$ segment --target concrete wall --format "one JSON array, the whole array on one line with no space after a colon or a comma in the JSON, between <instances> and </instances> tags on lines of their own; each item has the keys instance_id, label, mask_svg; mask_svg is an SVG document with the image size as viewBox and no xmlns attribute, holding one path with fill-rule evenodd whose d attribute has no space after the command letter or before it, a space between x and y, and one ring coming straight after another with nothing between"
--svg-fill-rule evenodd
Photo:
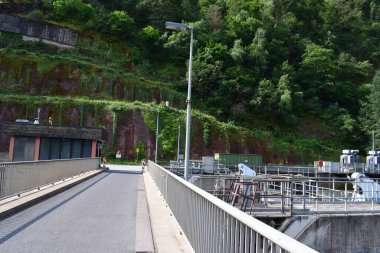
<instances>
[{"instance_id":1,"label":"concrete wall","mask_svg":"<svg viewBox=\"0 0 380 253\"><path fill-rule=\"evenodd\" d=\"M293 218L287 225L285 229L281 229L284 233L311 247L320 252L327 253L380 253L380 215L368 215L336 216L306 216Z\"/></svg>"},{"instance_id":2,"label":"concrete wall","mask_svg":"<svg viewBox=\"0 0 380 253\"><path fill-rule=\"evenodd\" d=\"M69 29L63 28L57 26L49 25L43 22L35 21L15 16L4 14L0 14L0 30L3 31L17 33L54 42L72 46L76 45L77 34Z\"/></svg>"}]
</instances>

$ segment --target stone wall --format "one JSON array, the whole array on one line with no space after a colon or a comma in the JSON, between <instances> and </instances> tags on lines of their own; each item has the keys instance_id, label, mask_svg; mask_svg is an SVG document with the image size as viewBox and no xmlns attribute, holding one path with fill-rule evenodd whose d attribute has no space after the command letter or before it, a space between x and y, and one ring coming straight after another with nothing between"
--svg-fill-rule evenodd
<instances>
[{"instance_id":1,"label":"stone wall","mask_svg":"<svg viewBox=\"0 0 380 253\"><path fill-rule=\"evenodd\" d=\"M4 14L0 14L0 30L3 31L17 33L24 35L42 39L66 45L75 46L77 38L77 33L65 28L62 28L57 26L49 25L43 22L31 20L15 16Z\"/></svg>"}]
</instances>

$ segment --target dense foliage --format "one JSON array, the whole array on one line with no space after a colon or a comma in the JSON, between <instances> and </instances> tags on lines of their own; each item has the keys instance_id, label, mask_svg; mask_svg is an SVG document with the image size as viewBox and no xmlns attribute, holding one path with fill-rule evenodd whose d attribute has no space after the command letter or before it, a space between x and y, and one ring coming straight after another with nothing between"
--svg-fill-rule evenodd
<instances>
[{"instance_id":1,"label":"dense foliage","mask_svg":"<svg viewBox=\"0 0 380 253\"><path fill-rule=\"evenodd\" d=\"M343 148L363 148L369 146L367 133L379 129L379 74L375 75L380 61L380 0L302 0L161 0L43 0L36 6L35 1L29 1L42 12L31 11L30 16L61 23L83 32L85 36L101 35L101 40L109 43L109 49L115 54L105 62L112 64L112 68L129 71L149 79L165 82L178 91L185 93L187 89L186 74L190 40L188 32L172 32L164 29L165 20L186 23L194 28L193 90L193 106L226 122L232 122L251 128L268 130L281 139L320 138L331 140ZM319 134L312 134L309 128L317 124L321 130ZM80 51L76 54L81 55L85 51Z\"/></svg>"}]
</instances>

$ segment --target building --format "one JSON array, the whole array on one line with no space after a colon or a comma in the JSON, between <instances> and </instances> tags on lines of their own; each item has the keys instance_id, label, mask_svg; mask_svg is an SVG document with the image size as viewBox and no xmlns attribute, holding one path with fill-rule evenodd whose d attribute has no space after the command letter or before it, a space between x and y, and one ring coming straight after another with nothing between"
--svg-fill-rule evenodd
<instances>
[{"instance_id":1,"label":"building","mask_svg":"<svg viewBox=\"0 0 380 253\"><path fill-rule=\"evenodd\" d=\"M25 123L3 123L3 132L9 136L9 161L24 161L43 160L64 159L98 157L102 155L102 147L107 138L107 134L105 130L101 128L94 128L72 127L52 125L44 125Z\"/></svg>"}]
</instances>

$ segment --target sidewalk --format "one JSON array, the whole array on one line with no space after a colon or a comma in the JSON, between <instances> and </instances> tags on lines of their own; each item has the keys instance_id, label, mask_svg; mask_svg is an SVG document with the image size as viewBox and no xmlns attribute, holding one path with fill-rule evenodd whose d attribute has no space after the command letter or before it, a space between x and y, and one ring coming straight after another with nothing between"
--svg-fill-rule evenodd
<instances>
[{"instance_id":1,"label":"sidewalk","mask_svg":"<svg viewBox=\"0 0 380 253\"><path fill-rule=\"evenodd\" d=\"M155 246L155 252L158 253L194 253L194 252L186 237L182 232L179 225L175 219L172 215L170 210L167 206L165 201L161 195L159 190L154 183L149 173L144 173L144 177L146 193L152 228L153 238Z\"/></svg>"},{"instance_id":2,"label":"sidewalk","mask_svg":"<svg viewBox=\"0 0 380 253\"><path fill-rule=\"evenodd\" d=\"M154 248L154 253L194 253L193 249L182 232L179 225L175 219L171 214L171 210L167 206L165 201L149 173L146 172L142 174L145 188L145 197L140 195L144 192L139 192L138 205L138 210L145 212L143 213L137 214L137 224L139 228L146 228L148 222L150 226ZM148 242L152 239L147 234L148 232L141 229L136 229L136 253L143 253L152 252ZM141 166L121 165L108 165L109 171L115 173L123 171L140 174L142 173ZM143 209L147 204L147 212Z\"/></svg>"},{"instance_id":3,"label":"sidewalk","mask_svg":"<svg viewBox=\"0 0 380 253\"><path fill-rule=\"evenodd\" d=\"M138 197L136 224L136 253L190 253L194 253L193 249L182 232L179 225L171 213L171 211L167 206L165 201L161 195L159 190L152 179L149 173L142 174L141 167L139 166L108 165L110 173L116 173L141 174L144 177L137 193ZM29 207L43 200L59 193L96 175L100 174L104 170L94 170L54 184L45 187L39 190L34 190L20 194L20 196L15 196L0 201L0 220ZM149 242L153 242L152 246ZM151 233L148 232L151 228Z\"/></svg>"}]
</instances>

